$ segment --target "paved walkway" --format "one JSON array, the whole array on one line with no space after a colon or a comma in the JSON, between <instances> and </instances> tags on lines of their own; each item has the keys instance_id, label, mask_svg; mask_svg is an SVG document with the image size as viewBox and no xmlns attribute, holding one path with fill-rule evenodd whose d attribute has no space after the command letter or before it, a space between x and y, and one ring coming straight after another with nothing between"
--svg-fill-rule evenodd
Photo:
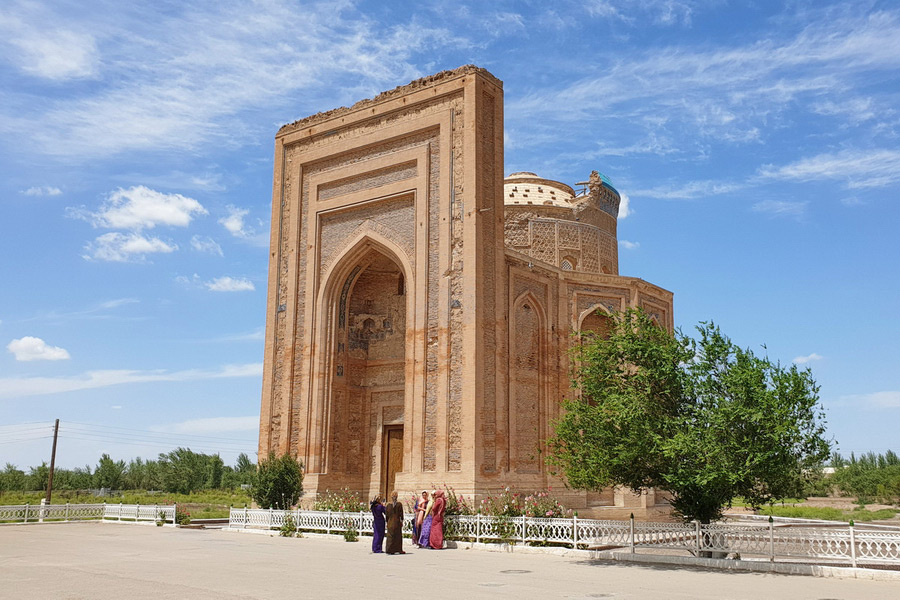
<instances>
[{"instance_id":1,"label":"paved walkway","mask_svg":"<svg viewBox=\"0 0 900 600\"><path fill-rule=\"evenodd\" d=\"M900 597L898 582L824 579L811 577L714 571L595 562L547 555L510 554L472 550L410 550L402 557L369 554L370 538L363 538L357 543L345 543L340 537L291 539L209 530L188 530L107 523L76 523L26 526L0 526L0 599L197 599L202 600L336 598L391 598L475 600L484 598L667 599L810 599L881 600Z\"/></svg>"}]
</instances>

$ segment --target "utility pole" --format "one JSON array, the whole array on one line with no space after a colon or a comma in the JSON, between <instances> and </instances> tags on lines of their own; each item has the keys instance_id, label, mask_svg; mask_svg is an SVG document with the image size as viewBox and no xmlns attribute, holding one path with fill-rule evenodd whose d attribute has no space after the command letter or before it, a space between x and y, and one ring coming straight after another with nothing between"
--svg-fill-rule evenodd
<instances>
[{"instance_id":1,"label":"utility pole","mask_svg":"<svg viewBox=\"0 0 900 600\"><path fill-rule=\"evenodd\" d=\"M55 466L55 458L56 454L59 425L59 420L58 417L55 422L50 468L45 500L47 505L49 505L51 501L53 479Z\"/></svg>"}]
</instances>

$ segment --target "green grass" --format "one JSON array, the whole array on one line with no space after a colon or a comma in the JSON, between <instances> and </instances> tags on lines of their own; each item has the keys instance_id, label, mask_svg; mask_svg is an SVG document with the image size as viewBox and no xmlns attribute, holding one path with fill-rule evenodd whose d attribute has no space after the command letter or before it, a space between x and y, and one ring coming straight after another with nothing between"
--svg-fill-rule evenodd
<instances>
[{"instance_id":1,"label":"green grass","mask_svg":"<svg viewBox=\"0 0 900 600\"><path fill-rule=\"evenodd\" d=\"M773 505L760 508L760 514L783 517L813 519L848 522L852 519L857 522L866 522L876 520L890 520L900 511L896 509L884 509L873 511L862 509L855 509L851 511L844 511L839 509L828 507L790 506Z\"/></svg>"},{"instance_id":2,"label":"green grass","mask_svg":"<svg viewBox=\"0 0 900 600\"><path fill-rule=\"evenodd\" d=\"M66 490L53 491L51 504L96 504L106 502L112 504L141 504L145 505L177 503L184 506L194 519L215 518L227 518L231 504L240 507L251 504L252 500L248 492L241 490L212 490L185 494L167 493L163 492L151 493L142 490L126 491L120 496L98 497L93 495ZM46 495L42 492L3 492L0 496L0 505L40 504L41 500Z\"/></svg>"}]
</instances>

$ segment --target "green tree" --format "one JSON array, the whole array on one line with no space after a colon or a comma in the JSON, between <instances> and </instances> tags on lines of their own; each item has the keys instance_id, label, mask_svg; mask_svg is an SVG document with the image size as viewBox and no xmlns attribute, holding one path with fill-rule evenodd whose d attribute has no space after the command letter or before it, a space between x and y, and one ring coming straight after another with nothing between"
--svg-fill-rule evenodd
<instances>
[{"instance_id":1,"label":"green tree","mask_svg":"<svg viewBox=\"0 0 900 600\"><path fill-rule=\"evenodd\" d=\"M93 477L90 466L86 465L83 469L78 467L71 469L55 468L53 487L57 490L87 490L93 487Z\"/></svg>"},{"instance_id":2,"label":"green tree","mask_svg":"<svg viewBox=\"0 0 900 600\"><path fill-rule=\"evenodd\" d=\"M158 460L163 488L167 492L186 493L205 489L210 477L209 468L210 456L194 452L188 448L179 447L167 453L161 453Z\"/></svg>"},{"instance_id":3,"label":"green tree","mask_svg":"<svg viewBox=\"0 0 900 600\"><path fill-rule=\"evenodd\" d=\"M0 491L6 492L9 491L25 491L27 480L25 472L19 469L14 465L7 462L2 472L0 472Z\"/></svg>"},{"instance_id":4,"label":"green tree","mask_svg":"<svg viewBox=\"0 0 900 600\"><path fill-rule=\"evenodd\" d=\"M113 461L108 454L102 454L94 473L94 481L97 487L102 488L107 488L113 490L117 490L122 488L125 481L125 476L126 466L124 460L117 461Z\"/></svg>"},{"instance_id":5,"label":"green tree","mask_svg":"<svg viewBox=\"0 0 900 600\"><path fill-rule=\"evenodd\" d=\"M208 457L207 466L208 475L206 484L208 489L221 489L223 478L225 465L220 456L217 454Z\"/></svg>"},{"instance_id":6,"label":"green tree","mask_svg":"<svg viewBox=\"0 0 900 600\"><path fill-rule=\"evenodd\" d=\"M246 453L240 453L233 468L225 465L222 480L222 487L230 489L236 488L242 485L249 485L253 483L257 468L255 464L251 461Z\"/></svg>"},{"instance_id":7,"label":"green tree","mask_svg":"<svg viewBox=\"0 0 900 600\"><path fill-rule=\"evenodd\" d=\"M303 477L302 464L287 453L279 457L274 452L269 454L268 459L260 462L252 487L251 493L252 497L260 507L265 508L287 509L294 505L302 494L302 483Z\"/></svg>"},{"instance_id":8,"label":"green tree","mask_svg":"<svg viewBox=\"0 0 900 600\"><path fill-rule=\"evenodd\" d=\"M738 495L756 508L775 499L798 494L809 475L829 457L830 445L825 439L823 414L818 403L818 387L808 370L781 366L735 345L713 323L700 323L696 341L680 332L671 335L639 310L629 310L613 317L608 339L587 339L575 349L577 397L565 404L565 412L557 422L555 436L549 440L550 461L575 488L599 490L610 485L624 485L636 492L651 487L671 493L673 509L683 518L707 523L718 518Z\"/></svg>"},{"instance_id":9,"label":"green tree","mask_svg":"<svg viewBox=\"0 0 900 600\"><path fill-rule=\"evenodd\" d=\"M49 466L43 461L39 467L30 467L27 479L27 486L30 491L46 491L49 479Z\"/></svg>"}]
</instances>

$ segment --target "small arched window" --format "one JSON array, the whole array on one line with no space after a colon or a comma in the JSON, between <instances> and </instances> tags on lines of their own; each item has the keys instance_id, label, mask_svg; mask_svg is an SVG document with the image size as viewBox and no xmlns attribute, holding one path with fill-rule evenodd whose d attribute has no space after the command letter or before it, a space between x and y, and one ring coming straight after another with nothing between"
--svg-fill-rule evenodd
<instances>
[{"instance_id":1,"label":"small arched window","mask_svg":"<svg viewBox=\"0 0 900 600\"><path fill-rule=\"evenodd\" d=\"M563 270L570 271L574 270L577 263L575 259L570 256L566 256L561 260L560 267Z\"/></svg>"}]
</instances>

